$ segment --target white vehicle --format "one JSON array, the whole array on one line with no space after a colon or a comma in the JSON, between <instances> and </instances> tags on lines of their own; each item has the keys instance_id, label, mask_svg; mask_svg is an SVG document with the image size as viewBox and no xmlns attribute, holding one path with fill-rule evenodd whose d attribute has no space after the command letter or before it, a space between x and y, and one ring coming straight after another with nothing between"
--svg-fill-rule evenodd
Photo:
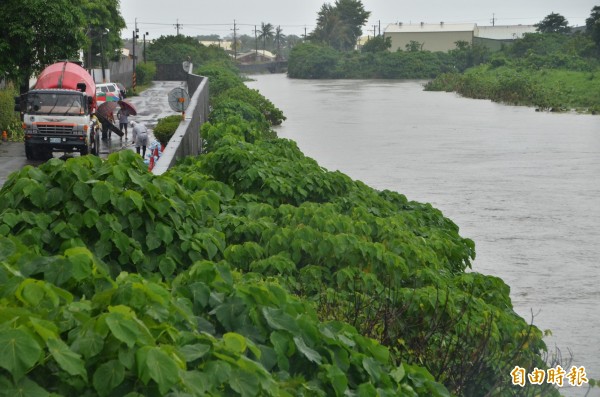
<instances>
[{"instance_id":1,"label":"white vehicle","mask_svg":"<svg viewBox=\"0 0 600 397\"><path fill-rule=\"evenodd\" d=\"M109 82L111 83L102 83L96 84L96 99L99 106L102 102L112 101L118 101L123 99L121 91L116 83Z\"/></svg>"}]
</instances>

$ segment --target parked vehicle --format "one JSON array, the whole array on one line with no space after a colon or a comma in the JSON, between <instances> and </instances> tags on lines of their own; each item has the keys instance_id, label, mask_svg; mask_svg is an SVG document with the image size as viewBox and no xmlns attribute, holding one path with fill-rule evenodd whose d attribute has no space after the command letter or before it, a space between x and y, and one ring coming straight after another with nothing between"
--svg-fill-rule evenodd
<instances>
[{"instance_id":1,"label":"parked vehicle","mask_svg":"<svg viewBox=\"0 0 600 397\"><path fill-rule=\"evenodd\" d=\"M123 99L121 91L118 85L115 83L109 82L111 83L101 83L96 85L96 97L98 105L105 102L110 102L112 101L117 102Z\"/></svg>"},{"instance_id":2,"label":"parked vehicle","mask_svg":"<svg viewBox=\"0 0 600 397\"><path fill-rule=\"evenodd\" d=\"M51 157L53 152L79 152L82 156L89 153L98 154L98 141L91 126L91 116L96 108L96 89L94 81L88 72L76 63L66 61L53 64L44 69L40 75L33 89L15 99L15 110L22 112L23 125L25 136L25 154L28 159L47 159Z\"/></svg>"}]
</instances>

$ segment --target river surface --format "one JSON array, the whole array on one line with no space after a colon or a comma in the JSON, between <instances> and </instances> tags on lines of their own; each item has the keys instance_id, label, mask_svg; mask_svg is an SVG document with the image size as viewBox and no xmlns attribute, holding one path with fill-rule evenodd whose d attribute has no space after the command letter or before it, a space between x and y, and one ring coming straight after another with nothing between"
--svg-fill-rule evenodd
<instances>
[{"instance_id":1,"label":"river surface","mask_svg":"<svg viewBox=\"0 0 600 397\"><path fill-rule=\"evenodd\" d=\"M463 98L453 93L423 92L423 81L343 80L293 80L282 74L249 76L255 80L246 84L257 89L283 111L288 118L277 130L279 137L294 139L304 153L329 170L338 170L379 190L390 189L406 195L408 199L432 204L460 227L460 235L475 240L477 257L473 265L474 271L501 277L511 288L511 297L516 311L542 329L550 329L554 335L545 339L549 348L559 347L564 358L573 355L573 365L585 367L588 378L600 378L600 116L544 113L527 107L506 106L488 101ZM561 391L564 396L583 396L588 388L564 387ZM587 396L600 396L600 389L594 388Z\"/></svg>"}]
</instances>

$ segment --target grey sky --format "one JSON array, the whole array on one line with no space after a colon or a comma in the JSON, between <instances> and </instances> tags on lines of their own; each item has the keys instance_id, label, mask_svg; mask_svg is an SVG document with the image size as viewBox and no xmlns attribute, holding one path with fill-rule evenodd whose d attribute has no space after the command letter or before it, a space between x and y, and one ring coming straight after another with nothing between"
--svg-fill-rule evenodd
<instances>
[{"instance_id":1,"label":"grey sky","mask_svg":"<svg viewBox=\"0 0 600 397\"><path fill-rule=\"evenodd\" d=\"M233 23L235 19L239 34L253 35L254 25L260 28L261 21L282 27L284 34L303 35L305 27L308 34L314 29L317 14L323 3L335 1L313 0L217 0L209 1L187 0L121 0L121 12L128 26L122 33L122 37L131 37L136 17L141 39L142 33L149 32L149 39L175 34L177 21L181 26L180 33L189 36L208 34L217 34L223 37L233 34ZM495 25L528 24L537 23L550 13L555 12L564 16L572 26L584 24L593 7L600 4L600 0L439 0L414 0L410 1L390 0L362 0L366 10L371 12L371 16L363 31L365 35L373 32L373 25L381 25L382 30L389 23L401 22L408 23L438 23L442 21L446 23L458 23L467 22L482 25L491 25L491 19L495 18Z\"/></svg>"}]
</instances>

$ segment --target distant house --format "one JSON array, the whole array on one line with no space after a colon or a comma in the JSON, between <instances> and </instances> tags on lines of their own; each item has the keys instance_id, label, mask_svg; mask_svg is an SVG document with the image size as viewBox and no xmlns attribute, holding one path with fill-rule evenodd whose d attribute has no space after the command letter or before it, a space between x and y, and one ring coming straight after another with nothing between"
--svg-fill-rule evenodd
<instances>
[{"instance_id":1,"label":"distant house","mask_svg":"<svg viewBox=\"0 0 600 397\"><path fill-rule=\"evenodd\" d=\"M237 54L237 58L236 58L239 63L246 64L259 63L270 62L274 62L276 59L276 55L268 51L264 50L256 50L253 51Z\"/></svg>"},{"instance_id":2,"label":"distant house","mask_svg":"<svg viewBox=\"0 0 600 397\"><path fill-rule=\"evenodd\" d=\"M208 46L213 45L217 47L223 48L223 50L228 51L233 51L232 47L233 43L232 41L222 40L218 40L214 41L200 41L201 45Z\"/></svg>"},{"instance_id":3,"label":"distant house","mask_svg":"<svg viewBox=\"0 0 600 397\"><path fill-rule=\"evenodd\" d=\"M476 24L448 24L441 22L438 24L428 24L424 23L416 24L406 24L400 23L394 24L390 24L384 29L384 38L390 37L392 46L389 51L405 50L407 46L412 42L416 42L420 44L422 50L431 51L448 51L456 48L456 41L464 41L473 44L474 37L477 37L478 29Z\"/></svg>"},{"instance_id":4,"label":"distant house","mask_svg":"<svg viewBox=\"0 0 600 397\"><path fill-rule=\"evenodd\" d=\"M503 45L511 44L514 40L522 38L524 34L536 32L536 27L533 25L500 25L498 26L479 26L477 35L474 39L474 44L482 45L493 51L497 51L501 49Z\"/></svg>"}]
</instances>

